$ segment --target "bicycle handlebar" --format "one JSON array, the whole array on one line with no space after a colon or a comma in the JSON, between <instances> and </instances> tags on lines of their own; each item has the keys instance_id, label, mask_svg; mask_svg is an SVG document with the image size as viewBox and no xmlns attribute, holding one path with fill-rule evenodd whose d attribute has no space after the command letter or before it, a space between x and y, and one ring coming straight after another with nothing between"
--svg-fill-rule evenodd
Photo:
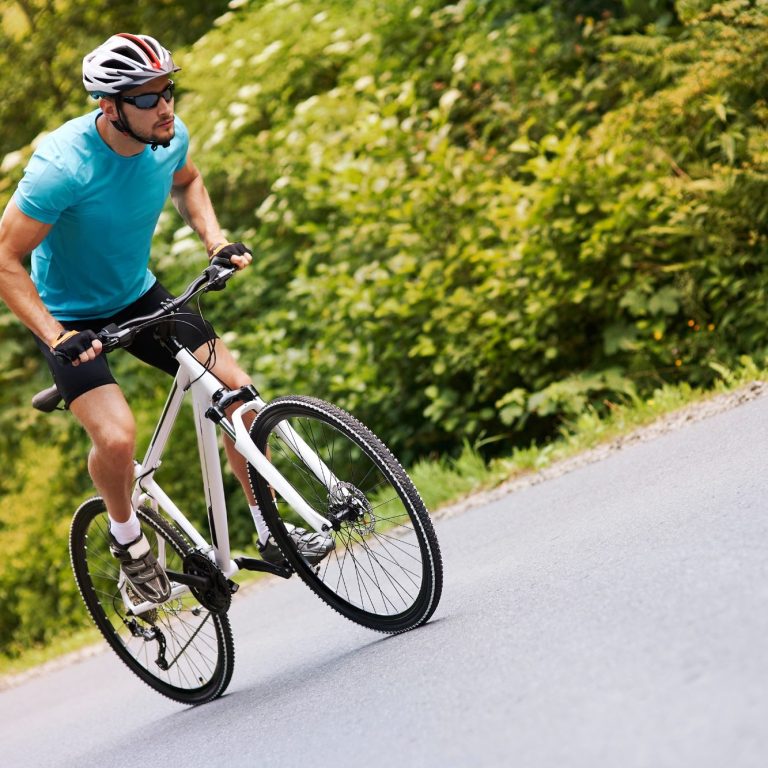
<instances>
[{"instance_id":1,"label":"bicycle handlebar","mask_svg":"<svg viewBox=\"0 0 768 768\"><path fill-rule=\"evenodd\" d=\"M118 325L110 324L96 333L96 337L103 345L103 352L108 352L120 347L128 346L139 331L160 324L170 318L199 293L215 290L222 290L238 269L227 260L214 257L208 267L188 285L184 292L177 298L165 301L160 309L151 314L134 318ZM71 362L65 354L54 350L55 358L67 363Z\"/></svg>"}]
</instances>

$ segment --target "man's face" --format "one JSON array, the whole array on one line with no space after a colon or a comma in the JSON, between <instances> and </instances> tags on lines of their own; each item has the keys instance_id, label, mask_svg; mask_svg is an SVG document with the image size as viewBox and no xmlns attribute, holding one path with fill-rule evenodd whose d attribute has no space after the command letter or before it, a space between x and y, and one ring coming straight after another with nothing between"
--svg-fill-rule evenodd
<instances>
[{"instance_id":1,"label":"man's face","mask_svg":"<svg viewBox=\"0 0 768 768\"><path fill-rule=\"evenodd\" d=\"M163 144L173 138L175 132L174 119L174 99L167 101L161 96L155 106L148 109L141 109L135 105L123 100L121 106L125 117L132 131L144 139L150 140L159 144ZM124 92L122 97L134 97L143 94L158 94L168 87L170 79L166 74L135 88Z\"/></svg>"}]
</instances>

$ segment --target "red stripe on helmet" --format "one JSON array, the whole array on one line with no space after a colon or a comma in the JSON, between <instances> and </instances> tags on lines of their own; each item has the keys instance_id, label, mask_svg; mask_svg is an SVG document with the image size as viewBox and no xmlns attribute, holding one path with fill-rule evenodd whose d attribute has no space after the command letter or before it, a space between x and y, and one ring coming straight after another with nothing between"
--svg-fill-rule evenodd
<instances>
[{"instance_id":1,"label":"red stripe on helmet","mask_svg":"<svg viewBox=\"0 0 768 768\"><path fill-rule=\"evenodd\" d=\"M161 63L156 53L152 47L139 37L129 33L117 33L117 36L123 37L132 41L135 43L147 53L150 59L151 66L156 69L161 69L162 67Z\"/></svg>"}]
</instances>

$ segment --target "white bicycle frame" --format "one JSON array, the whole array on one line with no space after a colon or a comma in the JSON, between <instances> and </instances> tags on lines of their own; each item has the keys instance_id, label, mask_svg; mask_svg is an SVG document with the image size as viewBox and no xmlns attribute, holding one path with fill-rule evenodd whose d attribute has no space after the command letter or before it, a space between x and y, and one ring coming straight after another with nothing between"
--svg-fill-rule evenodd
<instances>
[{"instance_id":1,"label":"white bicycle frame","mask_svg":"<svg viewBox=\"0 0 768 768\"><path fill-rule=\"evenodd\" d=\"M136 481L132 497L133 505L148 504L155 509L159 508L178 525L198 550L207 555L228 578L241 569L231 557L226 503L223 486L220 454L215 423L233 440L236 449L312 529L319 532L330 531L331 522L313 509L254 444L244 423L243 416L250 411L258 412L267 404L259 397L243 403L227 418L219 420L207 417L218 393L225 396L231 392L184 347L175 355L180 366L143 461L135 464ZM191 395L211 538L209 544L163 490L154 476L187 392ZM275 428L283 441L330 490L339 482L330 470L307 444L285 421ZM133 605L122 589L127 609L136 614L152 608L152 603ZM174 596L184 593L189 588L178 584L173 591Z\"/></svg>"}]
</instances>

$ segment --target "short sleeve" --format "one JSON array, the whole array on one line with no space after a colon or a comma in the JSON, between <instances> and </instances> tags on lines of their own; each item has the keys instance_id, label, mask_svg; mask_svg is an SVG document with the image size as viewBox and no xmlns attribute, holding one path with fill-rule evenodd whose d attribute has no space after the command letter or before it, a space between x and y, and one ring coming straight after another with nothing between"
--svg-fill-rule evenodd
<instances>
[{"instance_id":1,"label":"short sleeve","mask_svg":"<svg viewBox=\"0 0 768 768\"><path fill-rule=\"evenodd\" d=\"M178 145L179 159L174 169L174 173L178 172L186 165L189 146L189 133L187 127L177 115L175 121L175 131L174 142L178 141Z\"/></svg>"},{"instance_id":2,"label":"short sleeve","mask_svg":"<svg viewBox=\"0 0 768 768\"><path fill-rule=\"evenodd\" d=\"M48 159L44 155L36 153L31 157L13 198L20 211L30 217L47 224L52 224L57 221L62 211L73 204L73 189L70 175L61 165Z\"/></svg>"}]
</instances>

